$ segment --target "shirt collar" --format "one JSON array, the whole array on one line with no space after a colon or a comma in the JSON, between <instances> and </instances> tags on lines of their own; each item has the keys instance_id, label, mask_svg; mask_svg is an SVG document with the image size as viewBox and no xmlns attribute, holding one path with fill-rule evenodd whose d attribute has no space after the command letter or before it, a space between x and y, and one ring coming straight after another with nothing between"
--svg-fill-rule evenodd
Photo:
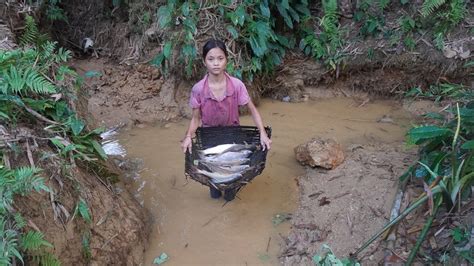
<instances>
[{"instance_id":1,"label":"shirt collar","mask_svg":"<svg viewBox=\"0 0 474 266\"><path fill-rule=\"evenodd\" d=\"M234 86L230 77L227 72L224 72L224 74L226 78L226 97L231 96L234 94L235 90ZM215 99L211 93L210 89L208 85L208 80L209 74L206 74L204 84L204 97L206 98Z\"/></svg>"}]
</instances>

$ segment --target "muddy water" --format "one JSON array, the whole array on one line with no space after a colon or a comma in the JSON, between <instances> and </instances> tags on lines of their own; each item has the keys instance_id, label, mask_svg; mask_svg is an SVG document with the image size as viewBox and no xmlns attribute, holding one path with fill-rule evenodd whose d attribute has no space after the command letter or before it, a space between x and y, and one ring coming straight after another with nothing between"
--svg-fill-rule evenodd
<instances>
[{"instance_id":1,"label":"muddy water","mask_svg":"<svg viewBox=\"0 0 474 266\"><path fill-rule=\"evenodd\" d=\"M304 173L304 169L294 159L293 147L315 136L332 137L345 146L355 143L361 144L379 141L390 143L402 141L409 115L401 110L396 103L387 101L367 104L363 106L350 99L331 99L294 104L266 100L258 107L267 125L271 125L273 129L273 148L268 154L267 165L262 175L255 178L253 182L242 189L238 195L239 198L225 205L223 199L216 200L210 198L208 189L196 182L184 178L184 158L179 148L179 140L183 137L188 121L182 121L161 126L138 128L125 132L121 135L121 141L127 149L129 156L143 158L145 167L140 173L140 179L136 181L135 189L154 218L153 230L150 236L150 243L145 256L145 265L151 265L154 258L166 251L170 258L166 265L278 265L279 243L289 230L289 223L283 223L275 226L271 221L275 214L294 211L297 206L297 189L294 177ZM385 123L375 122L385 115L389 115L393 122ZM240 122L244 125L254 125L249 116L244 116Z\"/></svg>"}]
</instances>

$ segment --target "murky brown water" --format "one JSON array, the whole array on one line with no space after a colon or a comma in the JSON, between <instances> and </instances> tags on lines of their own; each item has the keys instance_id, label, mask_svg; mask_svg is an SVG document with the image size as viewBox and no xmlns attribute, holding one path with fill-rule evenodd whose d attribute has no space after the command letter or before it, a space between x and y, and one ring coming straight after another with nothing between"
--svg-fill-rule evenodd
<instances>
[{"instance_id":1,"label":"murky brown water","mask_svg":"<svg viewBox=\"0 0 474 266\"><path fill-rule=\"evenodd\" d=\"M150 244L145 256L145 265L151 265L154 258L165 252L170 256L166 265L278 265L277 256L281 239L280 235L286 235L289 230L289 223L284 223L277 226L272 225L272 218L276 213L291 212L297 207L297 188L294 178L305 171L294 159L293 147L315 136L332 137L345 146L355 143L363 144L374 141L391 142L402 140L405 130L404 125L408 124L408 114L401 110L396 103L388 101L370 103L358 108L358 104L349 99L331 99L294 104L265 100L260 104L259 109L266 125L271 125L273 129L273 148L268 154L267 165L262 175L255 178L253 182L242 189L237 199L223 206L224 200L210 199L208 188L191 180L187 181L184 177L184 158L179 146L179 141L184 135L188 121L183 121L162 126L138 128L122 133L120 140L127 149L129 156L143 158L145 166L136 185L144 204L150 211L155 221L150 237ZM376 123L384 115L389 115L396 123ZM242 125L253 125L251 117L246 116L241 119Z\"/></svg>"}]
</instances>

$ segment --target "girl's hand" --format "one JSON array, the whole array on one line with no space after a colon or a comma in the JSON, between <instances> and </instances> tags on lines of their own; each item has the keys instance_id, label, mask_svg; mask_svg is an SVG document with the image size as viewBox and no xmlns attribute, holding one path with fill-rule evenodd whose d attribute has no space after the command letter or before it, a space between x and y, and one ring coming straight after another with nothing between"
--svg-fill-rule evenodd
<instances>
[{"instance_id":1,"label":"girl's hand","mask_svg":"<svg viewBox=\"0 0 474 266\"><path fill-rule=\"evenodd\" d=\"M268 138L268 134L267 136L266 132L261 132L260 136L260 140L263 150L267 149L270 150L271 148L272 140Z\"/></svg>"},{"instance_id":2,"label":"girl's hand","mask_svg":"<svg viewBox=\"0 0 474 266\"><path fill-rule=\"evenodd\" d=\"M192 153L192 140L190 136L185 136L185 137L181 142L181 146L184 154L188 149L189 153Z\"/></svg>"}]
</instances>

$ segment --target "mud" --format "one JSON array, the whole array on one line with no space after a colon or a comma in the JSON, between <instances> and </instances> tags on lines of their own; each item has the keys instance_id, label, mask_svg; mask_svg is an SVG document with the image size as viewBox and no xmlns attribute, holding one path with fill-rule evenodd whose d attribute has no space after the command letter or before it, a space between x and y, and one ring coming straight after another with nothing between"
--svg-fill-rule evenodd
<instances>
[{"instance_id":1,"label":"mud","mask_svg":"<svg viewBox=\"0 0 474 266\"><path fill-rule=\"evenodd\" d=\"M239 198L223 206L224 200L210 200L208 189L193 181L184 179L184 158L179 148L179 142L187 126L188 120L150 125L145 125L123 132L120 139L127 149L129 156L142 159L134 159L134 165L142 165L141 169L126 166L136 174L129 175L130 188L154 217L153 229L150 235L150 245L145 254L146 266L163 251L170 256L169 265L200 264L275 265L282 262L295 266L306 259L286 254L293 251L292 243L302 248L309 259L319 242L310 242L300 231L315 237L326 227L326 237L319 241L329 241L338 254L343 254L371 235L385 221L383 216L389 211L396 188L396 176L411 153L403 150L400 146L403 140L404 128L410 122L410 114L404 111L396 101L376 101L362 105L355 100L339 98L305 102L296 104L277 101L263 100L259 109L266 123L273 128L273 147L269 154L264 172L238 194ZM348 159L336 169L328 172L303 168L295 159L293 148L315 136L336 138L347 149ZM343 238L346 232L345 221L340 219L349 203L352 207L349 212L354 218L353 236L355 240L350 242ZM276 226L272 224L275 214L293 213L293 220ZM315 206L325 196L331 203L319 209ZM369 199L377 202L371 205L380 217L376 217L366 205ZM250 116L242 116L242 124L253 125ZM378 122L383 117L391 117L391 123ZM307 196L323 190L319 197ZM328 182L336 173L342 175ZM372 146L376 143L380 143L376 149ZM358 207L360 214L354 212Z\"/></svg>"},{"instance_id":2,"label":"mud","mask_svg":"<svg viewBox=\"0 0 474 266\"><path fill-rule=\"evenodd\" d=\"M311 260L314 255L321 252L322 244L328 244L338 257L347 257L381 228L389 219L391 206L396 192L398 178L415 159L416 151L407 151L402 145L374 143L363 145L354 144L349 147L346 161L334 170L311 169L307 168L306 174L298 178L299 196L299 207L292 218L292 229L283 248L281 262L285 265L313 265ZM382 264L384 243L375 242L359 257L364 264Z\"/></svg>"},{"instance_id":3,"label":"mud","mask_svg":"<svg viewBox=\"0 0 474 266\"><path fill-rule=\"evenodd\" d=\"M15 154L11 152L4 152L13 167L34 165L42 170L40 176L44 178L46 185L51 188L51 193L31 193L25 197L17 197L15 207L25 219L29 230L35 230L43 233L46 240L52 244L55 249L47 250L57 256L63 265L116 265L125 263L129 265L138 265L141 261L146 242L147 220L146 212L131 195L119 185L111 186L107 182L91 172L86 172L84 167L77 167L66 164L49 146L49 139L37 136L40 130L18 125L18 130L7 132L11 136L16 136L18 148L26 150L26 141L30 142L31 160L27 158L26 154ZM76 208L80 199L84 199L93 221L88 223L78 214ZM89 245L84 245L85 236L88 240ZM88 249L91 257L85 255Z\"/></svg>"}]
</instances>

